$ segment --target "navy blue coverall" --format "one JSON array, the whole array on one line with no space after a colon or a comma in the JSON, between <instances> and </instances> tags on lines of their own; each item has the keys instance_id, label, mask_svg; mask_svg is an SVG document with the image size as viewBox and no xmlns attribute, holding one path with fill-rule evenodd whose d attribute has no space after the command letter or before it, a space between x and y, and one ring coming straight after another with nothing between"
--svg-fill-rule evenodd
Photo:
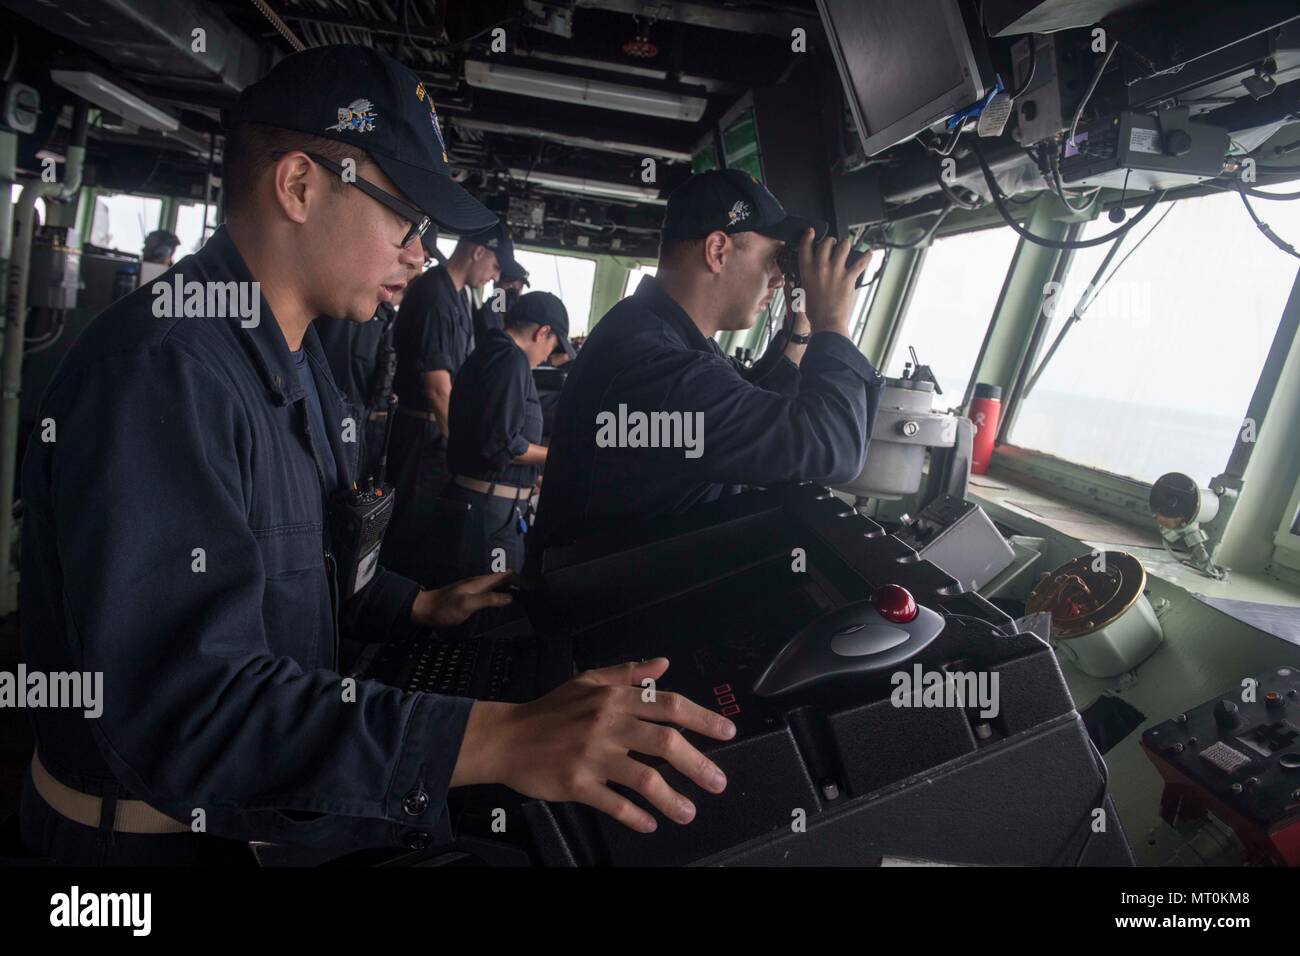
<instances>
[{"instance_id":1,"label":"navy blue coverall","mask_svg":"<svg viewBox=\"0 0 1300 956\"><path fill-rule=\"evenodd\" d=\"M55 441L32 436L23 469L22 653L29 670L103 672L103 715L89 720L78 710L31 710L40 760L58 780L83 792L143 800L186 825L202 810L208 834L224 838L335 847L423 844L446 837L445 798L470 710L470 700L413 693L362 680L349 701L336 666L339 628L376 642L409 633L416 583L382 570L335 615L332 558L323 526L324 456L333 456L340 484L351 481L359 447L334 426L360 413L346 404L331 378L314 329L303 340L321 398L328 435L313 434L289 348L264 298L257 327L243 328L238 317L157 318L150 284L124 298L94 320L72 348L47 389L38 418L55 423ZM44 814L28 774L22 817L29 849L69 862L176 862L190 836L114 834ZM253 279L224 228L158 281L247 282Z\"/></svg>"},{"instance_id":2,"label":"navy blue coverall","mask_svg":"<svg viewBox=\"0 0 1300 956\"><path fill-rule=\"evenodd\" d=\"M620 524L679 513L747 486L815 479L831 484L849 481L860 474L884 381L849 339L834 333L814 334L798 367L773 346L750 370L723 354L653 277L645 277L633 295L620 302L597 324L573 363L561 396L535 528L528 536L528 570L538 572L543 549L552 544L564 544ZM682 448L598 446L598 418L603 412L617 413L621 404L630 413L676 412L703 415L700 456L688 457Z\"/></svg>"},{"instance_id":3,"label":"navy blue coverall","mask_svg":"<svg viewBox=\"0 0 1300 956\"><path fill-rule=\"evenodd\" d=\"M327 316L317 317L312 324L320 341L334 380L349 402L361 408L363 417L359 423L364 433L362 464L357 476L364 482L370 476L379 478L384 439L387 429L388 395L393 390L387 360L390 354L396 310L388 303L381 303L371 321L363 324Z\"/></svg>"}]
</instances>

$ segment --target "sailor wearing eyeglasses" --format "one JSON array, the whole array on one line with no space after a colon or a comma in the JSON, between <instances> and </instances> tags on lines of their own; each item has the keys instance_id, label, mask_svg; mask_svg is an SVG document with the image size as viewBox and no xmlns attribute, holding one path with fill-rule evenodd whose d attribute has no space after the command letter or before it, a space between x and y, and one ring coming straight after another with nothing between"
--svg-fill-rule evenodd
<instances>
[{"instance_id":1,"label":"sailor wearing eyeglasses","mask_svg":"<svg viewBox=\"0 0 1300 956\"><path fill-rule=\"evenodd\" d=\"M364 418L336 387L312 322L320 314L362 323L395 296L424 262L420 236L433 214L448 228L470 232L495 223L495 216L452 181L409 70L366 47L329 47L287 59L239 100L224 151L225 222L198 252L179 261L157 286L238 287L234 302L258 302L254 316L222 314L230 296L195 296L201 314L154 311L154 286L141 287L92 321L55 374L42 400L42 418L57 423L57 441L31 441L21 482L27 506L22 580L23 656L33 670L103 672L106 694L99 718L53 708L33 717L38 751L24 786L21 821L27 849L63 864L179 864L249 860L246 839L349 847L435 839L471 702L406 694L363 681L345 696L340 673L340 638L380 641L462 623L473 611L509 604L501 574L434 591L381 567L342 568L325 509L330 499L357 480ZM347 81L371 88L368 123L332 124L339 107L353 103Z\"/></svg>"},{"instance_id":2,"label":"sailor wearing eyeglasses","mask_svg":"<svg viewBox=\"0 0 1300 956\"><path fill-rule=\"evenodd\" d=\"M438 500L450 478L446 460L449 427L448 412L454 379L475 345L473 320L465 293L497 280L504 268L518 268L513 258L513 244L503 223L497 223L483 231L463 233L447 263L430 269L412 282L406 293L395 326L394 344L398 359L394 386L399 402L389 448L389 461L397 494L394 515L381 557L384 565L424 584L436 579L435 554L428 544L438 517Z\"/></svg>"},{"instance_id":3,"label":"sailor wearing eyeglasses","mask_svg":"<svg viewBox=\"0 0 1300 956\"><path fill-rule=\"evenodd\" d=\"M655 829L655 818L609 785L623 782L662 815L682 825L695 817L694 805L630 752L665 760L709 794L725 789L725 776L671 725L724 740L736 734L732 722L671 693L645 704L641 681L663 676L665 658L590 671L527 705L474 700L343 679L340 636L383 642L460 624L478 609L508 605L503 573L433 591L341 550L325 504L357 478L357 421L333 381L312 322L319 314L365 323L423 259L418 230L426 214L460 236L491 226L496 218L451 179L430 98L411 70L369 47L331 45L287 56L241 95L224 151L225 225L155 285L221 285L224 295L195 295L195 310L156 314L154 286L140 288L92 320L67 353L40 402L41 435L29 440L22 476L21 660L28 672L101 674L104 692L96 708L30 708L37 748L23 785L20 820L26 850L62 866L252 862L246 842L308 845L321 857L374 846L430 847L451 840L448 788L496 783L535 799L588 803L642 833ZM256 318L225 314L232 293L257 302Z\"/></svg>"}]
</instances>

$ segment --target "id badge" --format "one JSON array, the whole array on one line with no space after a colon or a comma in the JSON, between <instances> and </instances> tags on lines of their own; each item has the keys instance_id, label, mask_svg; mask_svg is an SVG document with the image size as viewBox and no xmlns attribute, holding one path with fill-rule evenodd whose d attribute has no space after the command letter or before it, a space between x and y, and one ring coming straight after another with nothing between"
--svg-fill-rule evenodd
<instances>
[{"instance_id":1,"label":"id badge","mask_svg":"<svg viewBox=\"0 0 1300 956\"><path fill-rule=\"evenodd\" d=\"M376 545L358 561L357 572L352 593L357 593L374 577L378 564L380 548Z\"/></svg>"}]
</instances>

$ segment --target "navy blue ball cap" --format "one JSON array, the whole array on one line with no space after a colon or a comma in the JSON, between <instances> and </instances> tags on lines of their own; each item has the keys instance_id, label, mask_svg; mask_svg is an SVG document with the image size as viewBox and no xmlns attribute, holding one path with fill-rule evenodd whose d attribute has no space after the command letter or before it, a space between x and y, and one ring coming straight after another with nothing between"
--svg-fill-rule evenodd
<instances>
[{"instance_id":1,"label":"navy blue ball cap","mask_svg":"<svg viewBox=\"0 0 1300 956\"><path fill-rule=\"evenodd\" d=\"M516 260L512 260L509 264L502 264L501 269L500 282L505 282L522 280L524 286L529 288L530 284L528 271Z\"/></svg>"},{"instance_id":2,"label":"navy blue ball cap","mask_svg":"<svg viewBox=\"0 0 1300 956\"><path fill-rule=\"evenodd\" d=\"M357 45L334 45L311 48L288 56L275 65L266 76L242 92L232 115L232 124L248 122L301 132L354 145L367 153L410 202L443 227L458 233L489 228L498 218L452 179L444 141L432 95L414 73L396 60L371 48Z\"/></svg>"},{"instance_id":3,"label":"navy blue ball cap","mask_svg":"<svg viewBox=\"0 0 1300 956\"><path fill-rule=\"evenodd\" d=\"M687 240L700 239L717 230L730 234L752 231L790 243L797 242L809 227L815 229L815 239L823 238L828 223L789 215L773 194L752 175L734 168L712 170L694 175L672 192L668 199L662 229L663 240Z\"/></svg>"},{"instance_id":4,"label":"navy blue ball cap","mask_svg":"<svg viewBox=\"0 0 1300 956\"><path fill-rule=\"evenodd\" d=\"M541 326L550 326L557 337L559 349L552 351L563 350L571 359L576 357L576 353L568 338L569 328L568 313L562 301L552 293L541 291L536 291L521 295L510 310L509 317L512 322L532 323Z\"/></svg>"},{"instance_id":5,"label":"navy blue ball cap","mask_svg":"<svg viewBox=\"0 0 1300 956\"><path fill-rule=\"evenodd\" d=\"M462 238L491 250L495 253L503 278L508 271L513 272L519 271L526 273L513 257L514 247L506 225L499 221L487 229L473 233L462 234Z\"/></svg>"}]
</instances>

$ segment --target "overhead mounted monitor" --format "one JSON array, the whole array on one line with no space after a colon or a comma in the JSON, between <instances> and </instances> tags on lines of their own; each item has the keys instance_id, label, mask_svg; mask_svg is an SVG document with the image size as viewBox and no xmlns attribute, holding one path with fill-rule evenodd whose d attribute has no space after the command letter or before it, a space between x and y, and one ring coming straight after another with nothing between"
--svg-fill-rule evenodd
<instances>
[{"instance_id":1,"label":"overhead mounted monitor","mask_svg":"<svg viewBox=\"0 0 1300 956\"><path fill-rule=\"evenodd\" d=\"M908 138L983 98L992 86L993 76L982 37L973 21L969 23L958 0L816 0L865 154L872 156Z\"/></svg>"}]
</instances>

